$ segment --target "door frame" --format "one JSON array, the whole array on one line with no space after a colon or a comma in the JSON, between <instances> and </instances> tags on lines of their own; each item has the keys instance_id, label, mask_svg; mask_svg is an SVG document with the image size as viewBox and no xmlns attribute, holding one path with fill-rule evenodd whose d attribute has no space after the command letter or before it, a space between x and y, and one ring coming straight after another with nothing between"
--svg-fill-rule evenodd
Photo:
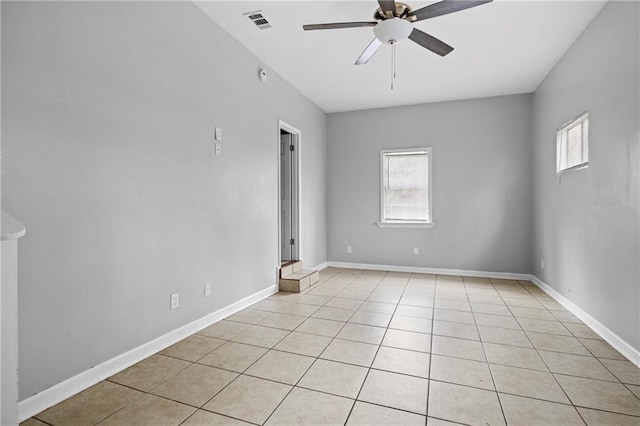
<instances>
[{"instance_id":1,"label":"door frame","mask_svg":"<svg viewBox=\"0 0 640 426\"><path fill-rule=\"evenodd\" d=\"M302 259L301 239L301 206L300 202L301 192L301 175L300 171L301 147L301 131L295 127L278 118L277 139L277 200L278 242L277 246L278 260L278 268L281 266L282 254L281 249L282 245L281 212L281 187L282 189L281 180L281 140L280 135L282 129L292 135L292 143L294 147L292 158L292 194L293 198L292 203L292 235L295 240L294 257L298 260Z\"/></svg>"}]
</instances>

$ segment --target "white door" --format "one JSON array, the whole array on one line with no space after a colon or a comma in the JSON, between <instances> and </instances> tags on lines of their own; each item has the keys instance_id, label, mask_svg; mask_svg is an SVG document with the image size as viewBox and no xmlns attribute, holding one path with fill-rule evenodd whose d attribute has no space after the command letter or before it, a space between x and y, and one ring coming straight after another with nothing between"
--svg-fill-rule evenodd
<instances>
[{"instance_id":1,"label":"white door","mask_svg":"<svg viewBox=\"0 0 640 426\"><path fill-rule=\"evenodd\" d=\"M281 198L280 202L281 208L280 216L281 226L281 264L291 260L295 260L295 247L294 210L294 196L293 155L293 136L287 132L281 135L280 145L281 161L280 168L281 172L280 181L280 188Z\"/></svg>"}]
</instances>

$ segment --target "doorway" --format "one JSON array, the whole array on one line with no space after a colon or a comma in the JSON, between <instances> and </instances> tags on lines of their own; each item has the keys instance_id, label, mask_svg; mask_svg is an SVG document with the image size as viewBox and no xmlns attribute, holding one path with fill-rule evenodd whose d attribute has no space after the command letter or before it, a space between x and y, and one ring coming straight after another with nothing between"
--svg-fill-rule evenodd
<instances>
[{"instance_id":1,"label":"doorway","mask_svg":"<svg viewBox=\"0 0 640 426\"><path fill-rule=\"evenodd\" d=\"M279 223L280 232L279 239L280 265L299 259L299 237L299 165L300 131L280 120L279 125Z\"/></svg>"}]
</instances>

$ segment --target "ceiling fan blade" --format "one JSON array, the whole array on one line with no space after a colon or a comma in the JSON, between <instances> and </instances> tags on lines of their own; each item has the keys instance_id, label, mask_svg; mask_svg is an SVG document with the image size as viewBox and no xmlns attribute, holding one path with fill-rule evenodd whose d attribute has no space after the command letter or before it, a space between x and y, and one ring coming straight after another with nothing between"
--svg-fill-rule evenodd
<instances>
[{"instance_id":1,"label":"ceiling fan blade","mask_svg":"<svg viewBox=\"0 0 640 426\"><path fill-rule=\"evenodd\" d=\"M444 0L411 12L408 17L416 16L415 22L436 17L456 12L491 2L493 0Z\"/></svg>"},{"instance_id":2,"label":"ceiling fan blade","mask_svg":"<svg viewBox=\"0 0 640 426\"><path fill-rule=\"evenodd\" d=\"M441 56L445 56L453 50L453 47L452 47L438 39L418 29L414 28L408 38L425 48Z\"/></svg>"},{"instance_id":3,"label":"ceiling fan blade","mask_svg":"<svg viewBox=\"0 0 640 426\"><path fill-rule=\"evenodd\" d=\"M395 17L396 15L396 5L394 0L378 0L379 5L382 10L386 14L388 18Z\"/></svg>"},{"instance_id":4,"label":"ceiling fan blade","mask_svg":"<svg viewBox=\"0 0 640 426\"><path fill-rule=\"evenodd\" d=\"M314 30L339 29L344 28L368 27L372 27L378 24L374 21L368 21L366 22L353 22L333 23L315 24L311 24L303 25L303 28L305 31Z\"/></svg>"},{"instance_id":5,"label":"ceiling fan blade","mask_svg":"<svg viewBox=\"0 0 640 426\"><path fill-rule=\"evenodd\" d=\"M366 64L377 51L382 44L377 38L374 38L372 42L371 42L360 56L355 63L355 65L361 65Z\"/></svg>"}]
</instances>

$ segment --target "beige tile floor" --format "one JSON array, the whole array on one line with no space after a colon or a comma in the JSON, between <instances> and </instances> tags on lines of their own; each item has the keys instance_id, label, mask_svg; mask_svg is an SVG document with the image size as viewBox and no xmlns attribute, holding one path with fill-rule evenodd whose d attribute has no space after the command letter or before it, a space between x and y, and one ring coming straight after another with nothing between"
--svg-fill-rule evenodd
<instances>
[{"instance_id":1,"label":"beige tile floor","mask_svg":"<svg viewBox=\"0 0 640 426\"><path fill-rule=\"evenodd\" d=\"M254 424L281 425L445 425L449 424L490 425L640 425L640 370L531 282L329 268L321 271L321 282L301 294L279 293L233 315L24 422L23 425L229 425Z\"/></svg>"}]
</instances>

